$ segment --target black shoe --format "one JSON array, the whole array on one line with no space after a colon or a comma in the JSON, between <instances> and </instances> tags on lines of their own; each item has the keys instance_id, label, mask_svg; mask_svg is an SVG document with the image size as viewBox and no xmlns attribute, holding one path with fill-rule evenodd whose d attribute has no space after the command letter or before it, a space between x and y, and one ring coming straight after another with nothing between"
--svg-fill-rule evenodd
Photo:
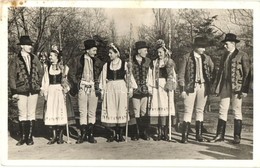
<instances>
[{"instance_id":1,"label":"black shoe","mask_svg":"<svg viewBox=\"0 0 260 168\"><path fill-rule=\"evenodd\" d=\"M29 125L28 132L28 138L26 142L27 145L33 145L34 144L33 137L33 133L35 125L35 120L31 120L33 121L27 121L29 122L28 127Z\"/></svg>"},{"instance_id":2,"label":"black shoe","mask_svg":"<svg viewBox=\"0 0 260 168\"><path fill-rule=\"evenodd\" d=\"M50 129L51 133L52 131L52 136L51 140L46 144L50 145L53 144L57 142L57 130L56 126L51 126Z\"/></svg>"},{"instance_id":3,"label":"black shoe","mask_svg":"<svg viewBox=\"0 0 260 168\"><path fill-rule=\"evenodd\" d=\"M213 142L219 142L224 141L225 132L226 126L226 121L222 120L223 119L218 119L218 122L216 135L213 140L210 141Z\"/></svg>"},{"instance_id":4,"label":"black shoe","mask_svg":"<svg viewBox=\"0 0 260 168\"><path fill-rule=\"evenodd\" d=\"M188 137L190 126L190 122L187 122L183 121L182 128L182 136L181 143L187 143L188 141Z\"/></svg>"},{"instance_id":5,"label":"black shoe","mask_svg":"<svg viewBox=\"0 0 260 168\"><path fill-rule=\"evenodd\" d=\"M83 125L85 124L81 125L81 135L79 135L77 140L76 143L77 144L79 144L83 143L86 137L87 133L87 125Z\"/></svg>"},{"instance_id":6,"label":"black shoe","mask_svg":"<svg viewBox=\"0 0 260 168\"><path fill-rule=\"evenodd\" d=\"M94 137L93 133L94 127L95 126L91 123L90 125L89 123L88 137L88 142L91 143L97 143L97 142Z\"/></svg>"},{"instance_id":7,"label":"black shoe","mask_svg":"<svg viewBox=\"0 0 260 168\"><path fill-rule=\"evenodd\" d=\"M169 135L168 127L167 126L163 126L163 131L161 132L163 132L162 136L162 140L165 141L169 141L169 137L168 133Z\"/></svg>"},{"instance_id":8,"label":"black shoe","mask_svg":"<svg viewBox=\"0 0 260 168\"><path fill-rule=\"evenodd\" d=\"M115 139L116 133L115 132L115 128L114 127L110 128L112 127L106 127L107 131L108 133L109 131L109 134L107 138L107 141L105 142L109 142L109 143L114 141Z\"/></svg>"},{"instance_id":9,"label":"black shoe","mask_svg":"<svg viewBox=\"0 0 260 168\"><path fill-rule=\"evenodd\" d=\"M242 124L242 120L240 120L234 119L234 137L233 144L240 144L241 136Z\"/></svg>"},{"instance_id":10,"label":"black shoe","mask_svg":"<svg viewBox=\"0 0 260 168\"><path fill-rule=\"evenodd\" d=\"M154 141L160 141L162 138L162 129L161 125L158 125L157 128L157 137L154 138Z\"/></svg>"},{"instance_id":11,"label":"black shoe","mask_svg":"<svg viewBox=\"0 0 260 168\"><path fill-rule=\"evenodd\" d=\"M19 123L20 137L21 135L20 139L16 145L16 146L20 146L27 142L26 131L26 126L27 122L25 121L20 121Z\"/></svg>"},{"instance_id":12,"label":"black shoe","mask_svg":"<svg viewBox=\"0 0 260 168\"><path fill-rule=\"evenodd\" d=\"M142 139L145 140L149 141L150 139L150 137L148 133L147 128L144 128L144 133L143 131Z\"/></svg>"},{"instance_id":13,"label":"black shoe","mask_svg":"<svg viewBox=\"0 0 260 168\"><path fill-rule=\"evenodd\" d=\"M118 141L119 142L124 142L125 140L123 136L123 127L119 127Z\"/></svg>"}]
</instances>

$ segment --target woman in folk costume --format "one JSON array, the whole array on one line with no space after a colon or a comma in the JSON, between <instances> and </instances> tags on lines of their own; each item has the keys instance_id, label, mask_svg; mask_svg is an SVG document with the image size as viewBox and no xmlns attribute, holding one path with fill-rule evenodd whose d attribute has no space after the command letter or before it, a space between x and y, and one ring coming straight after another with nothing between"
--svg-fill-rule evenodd
<instances>
[{"instance_id":1,"label":"woman in folk costume","mask_svg":"<svg viewBox=\"0 0 260 168\"><path fill-rule=\"evenodd\" d=\"M63 143L63 132L65 124L67 124L68 121L66 103L66 99L65 101L66 94L70 89L69 85L62 81L64 81L65 80L68 73L69 69L67 65L62 65L61 58L59 51L56 46L53 46L49 56L50 64L46 66L45 67L45 71L42 83L42 87L41 89L46 101L47 101L47 107L45 113L44 119L45 125L49 126L49 127L52 132L52 137L50 141L46 144L54 144L56 141L59 145Z\"/></svg>"},{"instance_id":2,"label":"woman in folk costume","mask_svg":"<svg viewBox=\"0 0 260 168\"><path fill-rule=\"evenodd\" d=\"M113 43L109 45L109 56L111 60L104 65L100 77L101 77L100 82L100 87L103 100L102 104L101 121L112 133L111 136L108 137L107 142L111 142L115 139L117 142L121 142L125 140L123 137L123 130L126 125L128 112L128 101L127 92L128 94L127 85L127 81L130 81L129 86L130 84L130 95L134 94L133 93L133 88L137 88L137 85L131 73L128 73L131 68L131 64L120 59L120 53L118 48ZM116 132L116 134L113 133Z\"/></svg>"},{"instance_id":3,"label":"woman in folk costume","mask_svg":"<svg viewBox=\"0 0 260 168\"><path fill-rule=\"evenodd\" d=\"M150 124L156 126L157 130L158 136L153 139L157 141L162 140L169 141L167 122L167 116L172 115L170 116L175 116L174 99L174 94L173 92L176 88L176 74L174 68L174 61L170 58L171 52L166 48L163 40L159 39L157 42L157 48L158 58L153 61L150 66L148 73L147 84L149 93L152 95L150 105L151 103L150 109L147 116L150 116Z\"/></svg>"}]
</instances>

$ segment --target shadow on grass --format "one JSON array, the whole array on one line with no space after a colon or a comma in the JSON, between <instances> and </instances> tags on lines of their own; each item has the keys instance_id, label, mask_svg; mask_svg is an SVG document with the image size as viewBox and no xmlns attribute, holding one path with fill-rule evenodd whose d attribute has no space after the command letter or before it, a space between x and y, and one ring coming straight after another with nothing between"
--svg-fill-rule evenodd
<instances>
[{"instance_id":1,"label":"shadow on grass","mask_svg":"<svg viewBox=\"0 0 260 168\"><path fill-rule=\"evenodd\" d=\"M224 140L226 141L213 143L211 142L197 142L195 138L195 134L189 134L188 143L191 144L207 147L205 151L203 147L203 150L199 151L198 152L204 155L212 157L216 159L221 159L225 160L232 159L238 159L249 160L253 159L253 145L254 144L250 143L252 145L242 144L234 144L232 143L233 137L231 136L227 136L230 137ZM179 143L181 143L181 134L179 133L173 133L172 136L175 141ZM207 133L207 135L203 136L207 139L210 139ZM241 143L243 140L244 139L241 139ZM253 140L248 140L251 141ZM228 147L227 145L228 143Z\"/></svg>"}]
</instances>

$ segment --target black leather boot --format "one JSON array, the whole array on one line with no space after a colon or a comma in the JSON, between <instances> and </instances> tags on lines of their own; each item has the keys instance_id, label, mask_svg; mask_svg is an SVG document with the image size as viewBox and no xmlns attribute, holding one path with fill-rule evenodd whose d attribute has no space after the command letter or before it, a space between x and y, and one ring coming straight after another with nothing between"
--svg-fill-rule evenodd
<instances>
[{"instance_id":1,"label":"black leather boot","mask_svg":"<svg viewBox=\"0 0 260 168\"><path fill-rule=\"evenodd\" d=\"M24 145L22 144L26 143L27 138L26 135L26 127L27 121L20 121L19 124L20 138L20 139L16 145L19 146Z\"/></svg>"},{"instance_id":2,"label":"black leather boot","mask_svg":"<svg viewBox=\"0 0 260 168\"><path fill-rule=\"evenodd\" d=\"M203 123L202 121L196 121L196 141L202 142L205 141L205 140L202 135Z\"/></svg>"},{"instance_id":3,"label":"black leather boot","mask_svg":"<svg viewBox=\"0 0 260 168\"><path fill-rule=\"evenodd\" d=\"M182 128L182 138L181 143L187 143L188 141L188 137L190 126L190 122L187 122L183 121Z\"/></svg>"},{"instance_id":4,"label":"black leather boot","mask_svg":"<svg viewBox=\"0 0 260 168\"><path fill-rule=\"evenodd\" d=\"M57 131L58 137L57 144L63 144L64 143L63 136L64 126L58 126L58 130Z\"/></svg>"},{"instance_id":5,"label":"black leather boot","mask_svg":"<svg viewBox=\"0 0 260 168\"><path fill-rule=\"evenodd\" d=\"M226 126L226 121L222 120L223 119L218 119L218 123L217 128L216 137L211 141L216 142L224 141L225 132Z\"/></svg>"},{"instance_id":6,"label":"black leather boot","mask_svg":"<svg viewBox=\"0 0 260 168\"><path fill-rule=\"evenodd\" d=\"M131 139L132 141L136 141L139 140L139 128L138 124L134 124L136 125L131 125L130 127L131 135Z\"/></svg>"},{"instance_id":7,"label":"black leather boot","mask_svg":"<svg viewBox=\"0 0 260 168\"><path fill-rule=\"evenodd\" d=\"M97 142L94 138L94 133L93 135L94 129L94 124L90 123L89 125L88 136L88 142L91 143L97 143Z\"/></svg>"},{"instance_id":8,"label":"black leather boot","mask_svg":"<svg viewBox=\"0 0 260 168\"><path fill-rule=\"evenodd\" d=\"M46 143L50 145L55 143L56 141L57 143L57 126L53 125L55 126L51 126L49 127L51 134L52 132L52 137L48 143Z\"/></svg>"},{"instance_id":9,"label":"black leather boot","mask_svg":"<svg viewBox=\"0 0 260 168\"><path fill-rule=\"evenodd\" d=\"M149 131L149 118L147 116L143 116L145 117L142 117L143 125L143 130L142 139L146 140L150 140Z\"/></svg>"},{"instance_id":10,"label":"black leather boot","mask_svg":"<svg viewBox=\"0 0 260 168\"><path fill-rule=\"evenodd\" d=\"M86 137L87 133L87 125L83 125L85 124L81 125L81 135L78 136L78 141L77 139L76 144L80 144L83 143Z\"/></svg>"},{"instance_id":11,"label":"black leather boot","mask_svg":"<svg viewBox=\"0 0 260 168\"><path fill-rule=\"evenodd\" d=\"M163 126L159 125L157 127L157 131L158 135L157 138L156 136L154 140L156 141L160 141L162 138L162 127Z\"/></svg>"},{"instance_id":12,"label":"black leather boot","mask_svg":"<svg viewBox=\"0 0 260 168\"><path fill-rule=\"evenodd\" d=\"M108 132L110 132L109 136L108 137L106 142L113 142L115 139L116 134L115 129L115 127L109 128L111 127L107 127Z\"/></svg>"},{"instance_id":13,"label":"black leather boot","mask_svg":"<svg viewBox=\"0 0 260 168\"><path fill-rule=\"evenodd\" d=\"M141 122L140 118L136 118L136 124L131 126L132 127L132 131L133 135L131 138L131 140L135 141L138 140L139 140L140 135L141 131L140 133L141 129Z\"/></svg>"},{"instance_id":14,"label":"black leather boot","mask_svg":"<svg viewBox=\"0 0 260 168\"><path fill-rule=\"evenodd\" d=\"M27 145L33 145L34 144L33 137L33 133L35 125L35 120L31 120L33 121L28 121L29 124L27 125L29 126L28 131L28 138L26 142Z\"/></svg>"},{"instance_id":15,"label":"black leather boot","mask_svg":"<svg viewBox=\"0 0 260 168\"><path fill-rule=\"evenodd\" d=\"M163 126L163 131L162 140L167 141L169 141L169 131L168 126Z\"/></svg>"},{"instance_id":16,"label":"black leather boot","mask_svg":"<svg viewBox=\"0 0 260 168\"><path fill-rule=\"evenodd\" d=\"M122 142L126 140L124 138L123 135L123 128L125 127L119 127L118 141L118 142Z\"/></svg>"},{"instance_id":17,"label":"black leather boot","mask_svg":"<svg viewBox=\"0 0 260 168\"><path fill-rule=\"evenodd\" d=\"M234 119L234 137L233 144L240 144L241 136L242 124L242 120L240 120Z\"/></svg>"}]
</instances>

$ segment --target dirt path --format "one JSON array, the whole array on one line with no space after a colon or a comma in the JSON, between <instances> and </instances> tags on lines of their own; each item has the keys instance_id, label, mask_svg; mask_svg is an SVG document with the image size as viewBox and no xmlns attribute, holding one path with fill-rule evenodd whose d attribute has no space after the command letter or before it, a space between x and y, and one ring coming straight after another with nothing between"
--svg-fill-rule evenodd
<instances>
[{"instance_id":1,"label":"dirt path","mask_svg":"<svg viewBox=\"0 0 260 168\"><path fill-rule=\"evenodd\" d=\"M121 160L142 160L146 159L150 160L159 159L176 160L180 159L217 160L223 159L231 160L235 159L244 160L253 160L253 120L252 97L245 99L243 106L243 118L242 140L240 145L234 145L230 142L233 140L233 115L230 113L228 117L226 132L226 142L210 143L205 142L201 143L196 142L194 132L189 135L189 144L183 144L178 141L181 139L181 133L174 130L172 132L172 136L175 142L155 141L152 140L148 141L141 140L137 141L132 141L128 137L128 142L116 143L118 142L107 143L105 137L100 134L96 134L97 144L91 144L86 142L82 144L75 144L76 140L71 138L72 144L64 144L60 145L56 144L52 145L47 145L48 140L43 129L37 130L39 131L34 139L35 143L33 146L24 145L19 147L15 146L17 139L12 136L8 136L8 160L68 160L102 160L112 160L116 159ZM204 125L210 133L204 135L211 140L215 135L218 115L217 110L217 99L213 99L215 100L212 104L212 112L205 113ZM42 108L42 106L38 106L38 116L43 115L39 112ZM194 124L194 118L192 121L192 129L195 133ZM182 119L182 113L180 113L180 118ZM42 104L41 99L38 104ZM66 136L64 138L66 141Z\"/></svg>"}]
</instances>

